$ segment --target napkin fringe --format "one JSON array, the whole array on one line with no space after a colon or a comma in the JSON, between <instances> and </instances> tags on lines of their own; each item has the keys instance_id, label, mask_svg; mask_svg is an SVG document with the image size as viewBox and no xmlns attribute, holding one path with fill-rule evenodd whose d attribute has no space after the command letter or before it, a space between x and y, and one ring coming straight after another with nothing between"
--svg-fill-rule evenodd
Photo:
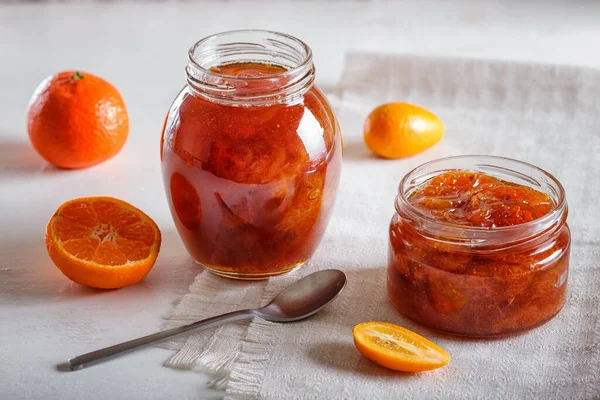
<instances>
[{"instance_id":1,"label":"napkin fringe","mask_svg":"<svg viewBox=\"0 0 600 400\"><path fill-rule=\"evenodd\" d=\"M247 324L238 323L225 325L221 327L199 332L191 336L162 343L161 347L179 351L162 365L178 369L186 369L205 373L214 378L213 382L215 386L223 388L227 383L228 371L238 356L240 346L238 342L245 336ZM213 316L217 308L221 307L221 312L226 312L236 308L235 304L246 299L251 303L260 301L262 293L260 285L256 287L254 293L240 290L243 283L222 278L213 274L200 272L190 286L187 294L177 303L171 315L166 318L165 328L171 328L195 321ZM223 308L222 298L224 293L231 293L230 297L226 296L233 304L231 309ZM231 347L232 342L238 346Z\"/></svg>"},{"instance_id":2,"label":"napkin fringe","mask_svg":"<svg viewBox=\"0 0 600 400\"><path fill-rule=\"evenodd\" d=\"M264 319L256 318L250 324L246 338L241 341L241 348L237 359L230 373L225 400L230 400L239 399L241 395L246 399L253 399L258 398L262 385L265 373L270 363L271 355L273 351L276 337L280 334L281 325L263 320Z\"/></svg>"},{"instance_id":3,"label":"napkin fringe","mask_svg":"<svg viewBox=\"0 0 600 400\"><path fill-rule=\"evenodd\" d=\"M198 357L193 370L203 372L215 377L220 377L225 380L224 385L226 385L229 373L233 364L238 358L241 346L239 342L244 336L247 330L247 322L245 323L234 323L223 326L217 330Z\"/></svg>"},{"instance_id":4,"label":"napkin fringe","mask_svg":"<svg viewBox=\"0 0 600 400\"><path fill-rule=\"evenodd\" d=\"M163 363L164 366L177 369L192 369L195 364L198 357L194 352L183 348Z\"/></svg>"}]
</instances>

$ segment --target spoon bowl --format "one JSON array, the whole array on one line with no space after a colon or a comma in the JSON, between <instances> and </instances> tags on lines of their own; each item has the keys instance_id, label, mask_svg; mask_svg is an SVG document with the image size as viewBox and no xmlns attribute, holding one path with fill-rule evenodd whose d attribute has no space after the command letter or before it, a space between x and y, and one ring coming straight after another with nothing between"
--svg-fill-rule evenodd
<instances>
[{"instance_id":1,"label":"spoon bowl","mask_svg":"<svg viewBox=\"0 0 600 400\"><path fill-rule=\"evenodd\" d=\"M275 322L288 322L300 320L308 317L316 313L332 301L344 288L347 280L345 275L342 271L334 269L320 271L309 275L293 283L281 292L268 304L264 307L254 311L255 315L267 320Z\"/></svg>"}]
</instances>

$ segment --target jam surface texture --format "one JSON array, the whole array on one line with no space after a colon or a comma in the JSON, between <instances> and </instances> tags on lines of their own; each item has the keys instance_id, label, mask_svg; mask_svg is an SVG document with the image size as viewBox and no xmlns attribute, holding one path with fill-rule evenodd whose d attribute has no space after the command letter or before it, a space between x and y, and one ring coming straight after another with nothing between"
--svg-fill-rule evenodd
<instances>
[{"instance_id":1,"label":"jam surface texture","mask_svg":"<svg viewBox=\"0 0 600 400\"><path fill-rule=\"evenodd\" d=\"M428 214L436 220L469 226L493 228L498 227L516 225L535 220L552 211L553 203L549 196L532 188L501 180L480 172L464 171L452 171L442 173L427 181L416 189L409 198L409 202L424 214Z\"/></svg>"}]
</instances>

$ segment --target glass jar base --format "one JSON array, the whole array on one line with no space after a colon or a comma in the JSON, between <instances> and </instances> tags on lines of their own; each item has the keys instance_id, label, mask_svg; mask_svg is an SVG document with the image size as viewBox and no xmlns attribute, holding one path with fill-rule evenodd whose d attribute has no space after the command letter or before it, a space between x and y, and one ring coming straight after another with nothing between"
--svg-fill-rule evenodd
<instances>
[{"instance_id":1,"label":"glass jar base","mask_svg":"<svg viewBox=\"0 0 600 400\"><path fill-rule=\"evenodd\" d=\"M228 270L225 270L218 267L205 264L195 261L198 265L214 274L224 277L232 279L245 280L262 280L296 271L300 269L306 265L307 261L302 261L287 268L283 270L268 272L244 272Z\"/></svg>"}]
</instances>

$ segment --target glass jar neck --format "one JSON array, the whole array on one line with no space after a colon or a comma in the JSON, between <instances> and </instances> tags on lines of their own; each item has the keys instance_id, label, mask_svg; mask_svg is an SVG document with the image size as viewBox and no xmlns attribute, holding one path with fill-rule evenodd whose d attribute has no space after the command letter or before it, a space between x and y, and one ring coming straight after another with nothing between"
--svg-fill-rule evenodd
<instances>
[{"instance_id":1,"label":"glass jar neck","mask_svg":"<svg viewBox=\"0 0 600 400\"><path fill-rule=\"evenodd\" d=\"M458 156L440 159L425 164L415 169L406 175L400 184L395 206L398 215L422 235L428 239L471 249L505 249L535 242L554 235L565 225L568 212L564 189L558 180L545 171L530 164L502 157L486 156ZM522 224L490 228L459 225L438 220L421 212L407 200L416 188L427 180L445 171L461 169L482 172L500 179L528 186L547 194L556 206L551 212L535 220Z\"/></svg>"},{"instance_id":2,"label":"glass jar neck","mask_svg":"<svg viewBox=\"0 0 600 400\"><path fill-rule=\"evenodd\" d=\"M215 34L201 40L191 47L188 54L189 61L186 71L188 85L195 93L212 101L232 105L250 106L255 105L269 105L283 103L287 104L299 102L311 87L314 80L314 68L311 49L303 42L291 36L276 32L257 30L241 30ZM246 64L264 64L279 67L273 73L229 75L218 71L216 67L241 63Z\"/></svg>"}]
</instances>

